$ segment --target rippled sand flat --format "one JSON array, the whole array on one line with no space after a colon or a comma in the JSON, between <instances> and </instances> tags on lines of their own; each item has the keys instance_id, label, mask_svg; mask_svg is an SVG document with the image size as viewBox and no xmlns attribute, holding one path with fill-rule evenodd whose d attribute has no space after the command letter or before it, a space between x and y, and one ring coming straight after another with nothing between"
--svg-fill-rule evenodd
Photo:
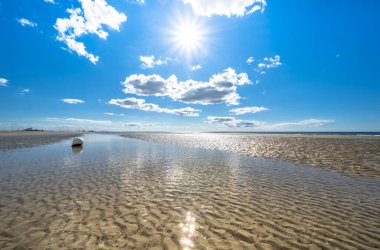
<instances>
[{"instance_id":1,"label":"rippled sand flat","mask_svg":"<svg viewBox=\"0 0 380 250\"><path fill-rule=\"evenodd\" d=\"M139 133L129 133L122 135L126 137L150 141L169 143L185 146L228 151L239 153L251 156L256 156L276 159L334 170L346 174L373 177L380 180L380 137L372 136L330 135L306 135L284 134L253 134L249 135L243 134L181 134Z\"/></svg>"},{"instance_id":2,"label":"rippled sand flat","mask_svg":"<svg viewBox=\"0 0 380 250\"><path fill-rule=\"evenodd\" d=\"M69 248L94 249L308 249L380 249L380 181L375 179L340 175L335 172L267 159L250 157L224 151L179 147L174 145L132 140L110 135L85 135L85 148L71 150L69 141L10 152L0 152L0 249L65 249Z\"/></svg>"},{"instance_id":3,"label":"rippled sand flat","mask_svg":"<svg viewBox=\"0 0 380 250\"><path fill-rule=\"evenodd\" d=\"M62 140L77 136L82 135L82 133L70 132L49 132L33 131L31 132L0 132L0 151L4 151L13 150L20 148L26 148L46 144L57 142Z\"/></svg>"}]
</instances>

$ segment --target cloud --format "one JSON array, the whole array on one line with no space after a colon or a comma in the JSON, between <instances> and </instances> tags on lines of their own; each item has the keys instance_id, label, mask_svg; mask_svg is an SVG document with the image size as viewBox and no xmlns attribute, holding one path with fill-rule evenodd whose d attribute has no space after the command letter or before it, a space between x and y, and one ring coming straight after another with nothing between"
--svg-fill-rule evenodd
<instances>
[{"instance_id":1,"label":"cloud","mask_svg":"<svg viewBox=\"0 0 380 250\"><path fill-rule=\"evenodd\" d=\"M239 120L233 117L221 117L209 116L208 118L207 116L208 123L220 124L229 127L246 127L244 128L251 127L259 127L264 125L264 123L259 121L249 120Z\"/></svg>"},{"instance_id":2,"label":"cloud","mask_svg":"<svg viewBox=\"0 0 380 250\"><path fill-rule=\"evenodd\" d=\"M108 112L103 114L106 114L104 115L113 116L125 116L125 114L117 114Z\"/></svg>"},{"instance_id":3,"label":"cloud","mask_svg":"<svg viewBox=\"0 0 380 250\"><path fill-rule=\"evenodd\" d=\"M202 67L200 64L196 64L198 65L190 65L189 67L191 71L197 71L203 68Z\"/></svg>"},{"instance_id":4,"label":"cloud","mask_svg":"<svg viewBox=\"0 0 380 250\"><path fill-rule=\"evenodd\" d=\"M75 118L47 118L45 119L49 121L66 122L84 123L91 124L98 124L109 125L113 123L111 121L103 120L93 120L89 119Z\"/></svg>"},{"instance_id":5,"label":"cloud","mask_svg":"<svg viewBox=\"0 0 380 250\"><path fill-rule=\"evenodd\" d=\"M17 20L19 24L20 24L25 27L26 26L33 27L37 27L37 23L36 23L24 18L21 18Z\"/></svg>"},{"instance_id":6,"label":"cloud","mask_svg":"<svg viewBox=\"0 0 380 250\"><path fill-rule=\"evenodd\" d=\"M275 57L265 57L263 63L259 63L258 66L260 68L264 68L268 69L271 68L275 68L280 66L283 64L280 61L280 56L278 55L273 56Z\"/></svg>"},{"instance_id":7,"label":"cloud","mask_svg":"<svg viewBox=\"0 0 380 250\"><path fill-rule=\"evenodd\" d=\"M129 127L148 127L152 126L152 124L140 123L125 123L124 126Z\"/></svg>"},{"instance_id":8,"label":"cloud","mask_svg":"<svg viewBox=\"0 0 380 250\"><path fill-rule=\"evenodd\" d=\"M8 82L10 82L8 80L4 78L0 78L0 86L4 86L4 87L8 86Z\"/></svg>"},{"instance_id":9,"label":"cloud","mask_svg":"<svg viewBox=\"0 0 380 250\"><path fill-rule=\"evenodd\" d=\"M128 98L124 99L112 99L107 103L129 109L135 109L152 112L164 113L177 115L184 116L199 116L199 110L189 107L177 109L172 109L162 108L160 107L156 104L150 103L146 103L144 99L131 98Z\"/></svg>"},{"instance_id":10,"label":"cloud","mask_svg":"<svg viewBox=\"0 0 380 250\"><path fill-rule=\"evenodd\" d=\"M253 57L252 56L248 58L246 62L249 66L252 62L254 62L255 61Z\"/></svg>"},{"instance_id":11,"label":"cloud","mask_svg":"<svg viewBox=\"0 0 380 250\"><path fill-rule=\"evenodd\" d=\"M207 1L203 0L182 0L186 4L190 4L194 13L198 15L205 16L209 17L213 15L218 15L222 16L224 15L228 17L235 16L242 16L251 14L257 11L263 12L267 4L265 0L211 0Z\"/></svg>"},{"instance_id":12,"label":"cloud","mask_svg":"<svg viewBox=\"0 0 380 250\"><path fill-rule=\"evenodd\" d=\"M125 14L119 12L104 0L78 0L81 4L81 8L67 9L67 11L70 15L69 18L58 18L55 23L54 27L58 32L57 40L65 43L69 50L76 52L78 55L83 56L90 60L94 64L98 63L99 57L86 51L86 47L82 42L78 42L76 39L84 35L90 34L94 34L103 39L107 39L109 33L104 30L104 26L105 26L113 30L119 31L121 24L127 20L127 18Z\"/></svg>"},{"instance_id":13,"label":"cloud","mask_svg":"<svg viewBox=\"0 0 380 250\"><path fill-rule=\"evenodd\" d=\"M73 104L84 103L84 101L79 99L62 99L62 101L69 104Z\"/></svg>"},{"instance_id":14,"label":"cloud","mask_svg":"<svg viewBox=\"0 0 380 250\"><path fill-rule=\"evenodd\" d=\"M23 88L25 89L21 89L20 94L22 95L30 93L31 90L28 88Z\"/></svg>"},{"instance_id":15,"label":"cloud","mask_svg":"<svg viewBox=\"0 0 380 250\"><path fill-rule=\"evenodd\" d=\"M206 105L212 104L225 103L228 105L237 105L240 98L239 94L237 92L237 87L243 85L251 83L246 73L237 74L235 70L231 68L227 68L222 73L214 74L207 82L191 80L183 81L178 82L177 77L173 75L166 79L165 79L158 75L154 74L152 75L136 74L128 76L122 84L125 88L122 90L127 94L133 94L141 96L167 96L173 100L186 103Z\"/></svg>"},{"instance_id":16,"label":"cloud","mask_svg":"<svg viewBox=\"0 0 380 250\"><path fill-rule=\"evenodd\" d=\"M244 107L240 108L236 108L229 111L236 114L234 115L242 115L248 113L256 113L269 110L268 108L262 107Z\"/></svg>"},{"instance_id":17,"label":"cloud","mask_svg":"<svg viewBox=\"0 0 380 250\"><path fill-rule=\"evenodd\" d=\"M289 122L279 123L271 125L271 127L275 127L276 128L280 127L297 126L301 126L318 127L323 126L329 123L332 123L336 121L332 120L314 119L306 119L308 120L304 120L297 122Z\"/></svg>"},{"instance_id":18,"label":"cloud","mask_svg":"<svg viewBox=\"0 0 380 250\"><path fill-rule=\"evenodd\" d=\"M48 3L55 4L55 0L44 0L44 2Z\"/></svg>"},{"instance_id":19,"label":"cloud","mask_svg":"<svg viewBox=\"0 0 380 250\"><path fill-rule=\"evenodd\" d=\"M174 59L171 58L167 58L154 60L155 58L155 56L153 55L149 56L140 56L140 61L142 62L141 66L143 69L150 68L154 68L155 66L168 65L166 64Z\"/></svg>"}]
</instances>

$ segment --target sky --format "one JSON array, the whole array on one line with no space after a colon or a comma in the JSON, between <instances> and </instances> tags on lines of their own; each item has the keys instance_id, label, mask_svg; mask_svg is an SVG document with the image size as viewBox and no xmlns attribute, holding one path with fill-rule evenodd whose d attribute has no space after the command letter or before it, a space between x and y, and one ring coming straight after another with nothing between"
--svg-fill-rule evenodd
<instances>
[{"instance_id":1,"label":"sky","mask_svg":"<svg viewBox=\"0 0 380 250\"><path fill-rule=\"evenodd\" d=\"M116 131L166 131L177 132L224 131L380 131L380 28L379 1L285 0L100 0L0 0L0 130L24 129L28 127L49 130L69 130L86 129Z\"/></svg>"}]
</instances>

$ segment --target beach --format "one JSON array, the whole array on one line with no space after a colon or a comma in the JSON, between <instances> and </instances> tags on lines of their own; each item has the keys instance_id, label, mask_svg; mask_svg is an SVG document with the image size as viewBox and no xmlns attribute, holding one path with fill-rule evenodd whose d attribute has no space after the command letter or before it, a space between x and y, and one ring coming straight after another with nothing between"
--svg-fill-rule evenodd
<instances>
[{"instance_id":1,"label":"beach","mask_svg":"<svg viewBox=\"0 0 380 250\"><path fill-rule=\"evenodd\" d=\"M22 148L26 148L41 145L48 144L60 141L66 139L82 135L84 133L78 132L70 132L56 131L58 132L50 131L12 131L8 132L3 130L0 134L0 151L5 151L14 150Z\"/></svg>"},{"instance_id":2,"label":"beach","mask_svg":"<svg viewBox=\"0 0 380 250\"><path fill-rule=\"evenodd\" d=\"M189 147L194 147L227 151L255 157L262 157L281 160L294 163L298 163L310 166L333 170L345 174L359 176L365 176L380 179L380 136L366 135L312 134L233 134L211 133L177 134L165 133L125 133L123 136L136 139L166 143Z\"/></svg>"},{"instance_id":3,"label":"beach","mask_svg":"<svg viewBox=\"0 0 380 250\"><path fill-rule=\"evenodd\" d=\"M85 147L76 149L70 148L70 140L13 151L0 152L0 249L56 249L61 248L102 249L303 249L378 249L380 245L380 181L375 178L346 175L333 171L259 157L253 157L227 151L185 147L169 144L130 139L110 134L85 134Z\"/></svg>"}]
</instances>

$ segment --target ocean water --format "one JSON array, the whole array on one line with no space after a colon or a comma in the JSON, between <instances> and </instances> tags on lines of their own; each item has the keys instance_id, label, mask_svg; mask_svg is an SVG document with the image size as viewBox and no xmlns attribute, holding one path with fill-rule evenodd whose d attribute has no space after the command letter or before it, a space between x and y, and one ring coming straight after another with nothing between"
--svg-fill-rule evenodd
<instances>
[{"instance_id":1,"label":"ocean water","mask_svg":"<svg viewBox=\"0 0 380 250\"><path fill-rule=\"evenodd\" d=\"M229 152L184 147L124 138L116 135L89 134L84 136L85 144L84 149L71 149L69 140L49 145L0 153L0 249L28 248L41 249L74 248L101 249L247 249L306 248L373 249L380 248L380 181L372 178L342 175L336 172L257 157L251 157Z\"/></svg>"}]
</instances>

